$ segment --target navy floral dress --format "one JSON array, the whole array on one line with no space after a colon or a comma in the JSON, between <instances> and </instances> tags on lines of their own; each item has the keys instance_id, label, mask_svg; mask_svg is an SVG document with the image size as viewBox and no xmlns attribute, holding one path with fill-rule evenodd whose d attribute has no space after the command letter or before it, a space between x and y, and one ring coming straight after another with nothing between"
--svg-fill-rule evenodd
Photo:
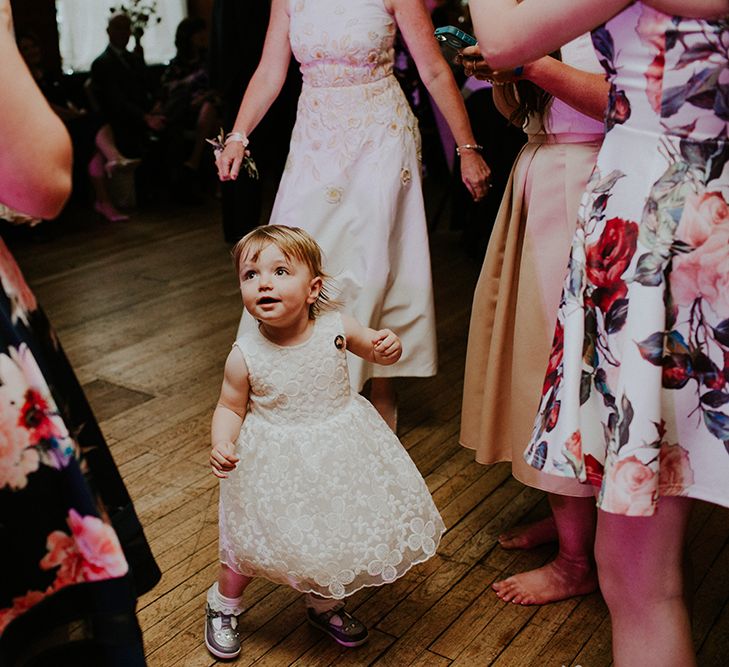
<instances>
[{"instance_id":1,"label":"navy floral dress","mask_svg":"<svg viewBox=\"0 0 729 667\"><path fill-rule=\"evenodd\" d=\"M607 123L608 132L582 202L538 417L526 458L531 465L546 472L576 478L599 488L598 506L608 512L629 515L651 515L661 495L683 495L729 506L729 184L727 132L729 121L729 23L673 18L636 1L592 34L594 46L612 84Z\"/></svg>"},{"instance_id":2,"label":"navy floral dress","mask_svg":"<svg viewBox=\"0 0 729 667\"><path fill-rule=\"evenodd\" d=\"M144 665L140 628L134 615L136 595L149 590L160 577L128 495L90 408L54 333L5 244L0 239L0 546L0 664L128 666Z\"/></svg>"}]
</instances>

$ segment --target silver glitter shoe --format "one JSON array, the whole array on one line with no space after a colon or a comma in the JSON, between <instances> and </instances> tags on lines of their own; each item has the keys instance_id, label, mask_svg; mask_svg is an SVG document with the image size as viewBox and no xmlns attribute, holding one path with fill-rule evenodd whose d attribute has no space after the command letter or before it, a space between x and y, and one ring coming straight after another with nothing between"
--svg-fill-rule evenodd
<instances>
[{"instance_id":1,"label":"silver glitter shoe","mask_svg":"<svg viewBox=\"0 0 729 667\"><path fill-rule=\"evenodd\" d=\"M344 605L322 613L317 613L311 608L307 608L307 616L310 624L328 634L341 645L347 647L356 647L366 642L368 638L368 629L363 623L346 611Z\"/></svg>"},{"instance_id":2,"label":"silver glitter shoe","mask_svg":"<svg viewBox=\"0 0 729 667\"><path fill-rule=\"evenodd\" d=\"M223 659L231 659L239 656L241 645L238 629L238 616L212 610L210 606L206 604L206 621L204 634L206 647L215 657Z\"/></svg>"}]
</instances>

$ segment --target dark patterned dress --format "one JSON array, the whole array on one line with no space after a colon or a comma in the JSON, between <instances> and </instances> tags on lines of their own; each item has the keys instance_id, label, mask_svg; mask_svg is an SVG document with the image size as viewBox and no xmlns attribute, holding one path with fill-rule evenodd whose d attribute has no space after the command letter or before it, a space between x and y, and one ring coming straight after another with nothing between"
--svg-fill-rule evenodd
<instances>
[{"instance_id":1,"label":"dark patterned dress","mask_svg":"<svg viewBox=\"0 0 729 667\"><path fill-rule=\"evenodd\" d=\"M149 590L160 577L130 499L86 399L52 329L5 244L0 239L0 546L0 664L127 666L145 665L140 630L134 613L137 595Z\"/></svg>"},{"instance_id":2,"label":"dark patterned dress","mask_svg":"<svg viewBox=\"0 0 729 667\"><path fill-rule=\"evenodd\" d=\"M575 477L599 488L598 506L605 511L627 515L652 515L660 495L687 496L729 506L729 184L727 131L729 122L729 23L673 18L636 1L593 33L593 43L612 84L607 123L608 132L582 202L538 417L525 459L543 472Z\"/></svg>"}]
</instances>

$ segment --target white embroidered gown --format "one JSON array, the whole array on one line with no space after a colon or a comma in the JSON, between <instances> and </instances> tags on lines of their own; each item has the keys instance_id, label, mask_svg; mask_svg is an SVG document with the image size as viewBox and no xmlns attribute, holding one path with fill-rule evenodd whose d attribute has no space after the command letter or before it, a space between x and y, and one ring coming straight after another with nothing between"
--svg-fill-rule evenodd
<instances>
[{"instance_id":1,"label":"white embroidered gown","mask_svg":"<svg viewBox=\"0 0 729 667\"><path fill-rule=\"evenodd\" d=\"M249 407L237 443L238 466L220 485L220 560L239 573L257 576L330 598L343 598L361 588L393 582L413 566L433 556L445 528L424 481L405 449L368 401L350 389L342 323L339 313L325 313L317 319L311 337L302 344L284 348L269 341L253 326L235 341L249 369L250 390Z\"/></svg>"},{"instance_id":2,"label":"white embroidered gown","mask_svg":"<svg viewBox=\"0 0 729 667\"><path fill-rule=\"evenodd\" d=\"M349 354L351 385L358 391L371 376L432 376L437 371L435 325L427 230L421 189L420 140L417 122L392 71L396 25L380 0L290 0L290 41L294 55L301 64L303 84L287 162L270 222L305 228L324 249L327 270L334 278L346 311L363 324L376 329L391 327L403 340L404 355L395 366L375 366Z\"/></svg>"}]
</instances>

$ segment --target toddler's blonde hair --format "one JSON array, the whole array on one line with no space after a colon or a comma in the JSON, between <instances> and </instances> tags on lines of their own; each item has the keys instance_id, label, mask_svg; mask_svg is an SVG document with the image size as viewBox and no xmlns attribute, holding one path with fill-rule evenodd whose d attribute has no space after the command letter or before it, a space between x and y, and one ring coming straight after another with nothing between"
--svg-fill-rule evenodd
<instances>
[{"instance_id":1,"label":"toddler's blonde hair","mask_svg":"<svg viewBox=\"0 0 729 667\"><path fill-rule=\"evenodd\" d=\"M322 288L316 301L310 305L309 312L310 319L314 319L323 311L336 309L340 305L330 294L330 283L332 279L323 269L322 251L320 247L310 234L301 228L278 225L263 225L254 229L238 241L231 251L237 273L240 279L240 268L243 261L248 258L255 261L262 249L272 243L279 248L288 260L294 259L303 263L309 270L313 277L320 277L322 281Z\"/></svg>"}]
</instances>

